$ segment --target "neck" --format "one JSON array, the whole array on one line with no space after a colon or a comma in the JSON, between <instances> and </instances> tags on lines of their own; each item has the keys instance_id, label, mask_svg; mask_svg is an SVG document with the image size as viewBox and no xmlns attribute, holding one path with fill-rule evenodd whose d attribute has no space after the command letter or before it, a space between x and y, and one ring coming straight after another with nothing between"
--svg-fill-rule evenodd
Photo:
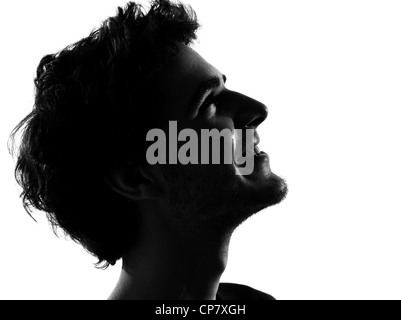
<instances>
[{"instance_id":1,"label":"neck","mask_svg":"<svg viewBox=\"0 0 401 320\"><path fill-rule=\"evenodd\" d=\"M118 284L109 299L138 300L187 300L215 300L221 276L226 267L231 233L219 236L211 237L207 230L199 233L199 228L183 234L165 223L161 223L159 218L146 225L135 248L123 256L123 266Z\"/></svg>"}]
</instances>

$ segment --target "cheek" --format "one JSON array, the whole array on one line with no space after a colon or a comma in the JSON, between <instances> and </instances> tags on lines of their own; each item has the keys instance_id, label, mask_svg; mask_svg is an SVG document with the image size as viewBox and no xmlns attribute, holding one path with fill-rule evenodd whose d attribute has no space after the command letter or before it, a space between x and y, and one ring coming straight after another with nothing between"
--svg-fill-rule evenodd
<instances>
[{"instance_id":1,"label":"cheek","mask_svg":"<svg viewBox=\"0 0 401 320\"><path fill-rule=\"evenodd\" d=\"M230 129L232 132L235 128L234 127L234 123L232 118L228 116L222 116L216 115L215 117L210 120L213 121L213 127L219 129L217 130Z\"/></svg>"},{"instance_id":2,"label":"cheek","mask_svg":"<svg viewBox=\"0 0 401 320\"><path fill-rule=\"evenodd\" d=\"M184 127L186 124L188 128L191 128L198 132L202 129L217 129L220 131L224 129L230 129L233 133L234 127L234 122L231 116L224 116L216 114L212 117L208 118L198 118L189 122L181 122L181 123Z\"/></svg>"},{"instance_id":3,"label":"cheek","mask_svg":"<svg viewBox=\"0 0 401 320\"><path fill-rule=\"evenodd\" d=\"M224 116L216 114L213 117L201 119L200 120L197 124L197 127L203 129L217 129L220 131L225 130L223 129L228 129L233 132L234 128L234 122L232 118L228 116Z\"/></svg>"}]
</instances>

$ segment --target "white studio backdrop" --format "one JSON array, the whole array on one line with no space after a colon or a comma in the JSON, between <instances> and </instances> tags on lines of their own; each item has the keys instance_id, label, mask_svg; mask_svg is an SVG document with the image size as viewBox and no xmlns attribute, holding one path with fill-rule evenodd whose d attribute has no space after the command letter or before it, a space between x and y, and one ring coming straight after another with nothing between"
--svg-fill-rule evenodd
<instances>
[{"instance_id":1,"label":"white studio backdrop","mask_svg":"<svg viewBox=\"0 0 401 320\"><path fill-rule=\"evenodd\" d=\"M228 77L227 87L263 101L270 108L270 115L260 129L261 149L270 154L272 170L288 179L289 195L282 204L259 213L240 226L233 236L227 269L221 281L242 283L271 294L278 299L401 299L401 231L400 183L401 179L400 123L401 119L401 2L388 0L282 1L252 0L186 0L197 12L202 25L196 49ZM0 299L106 299L119 276L120 264L105 271L94 269L95 259L74 243L54 236L42 214L37 213L37 224L24 212L18 195L20 191L13 178L13 161L6 151L7 136L15 125L31 110L33 103L33 78L40 58L82 38L125 3L121 1L10 1L1 3L0 99L1 103L0 148L1 160L0 201Z\"/></svg>"}]
</instances>

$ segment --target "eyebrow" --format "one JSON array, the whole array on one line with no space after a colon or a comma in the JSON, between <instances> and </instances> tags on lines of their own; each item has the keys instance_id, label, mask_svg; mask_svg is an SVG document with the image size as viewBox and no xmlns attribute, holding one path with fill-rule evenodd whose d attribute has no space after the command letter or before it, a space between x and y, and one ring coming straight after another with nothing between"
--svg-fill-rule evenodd
<instances>
[{"instance_id":1,"label":"eyebrow","mask_svg":"<svg viewBox=\"0 0 401 320\"><path fill-rule=\"evenodd\" d=\"M195 110L200 107L202 103L205 99L206 97L212 90L217 88L221 86L221 78L217 76L213 76L200 84L190 100L189 109L189 114L193 114ZM225 84L227 80L226 75L222 75L223 81Z\"/></svg>"}]
</instances>

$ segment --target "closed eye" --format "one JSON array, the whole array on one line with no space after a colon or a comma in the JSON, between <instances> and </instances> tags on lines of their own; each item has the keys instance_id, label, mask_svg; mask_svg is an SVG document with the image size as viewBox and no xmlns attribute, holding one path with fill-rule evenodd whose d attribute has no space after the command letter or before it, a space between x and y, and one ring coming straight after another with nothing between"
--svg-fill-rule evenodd
<instances>
[{"instance_id":1,"label":"closed eye","mask_svg":"<svg viewBox=\"0 0 401 320\"><path fill-rule=\"evenodd\" d=\"M214 104L214 98L215 98L211 93L204 101L198 110L198 113L196 114L200 115L204 114L208 109L210 106Z\"/></svg>"},{"instance_id":2,"label":"closed eye","mask_svg":"<svg viewBox=\"0 0 401 320\"><path fill-rule=\"evenodd\" d=\"M189 102L190 107L189 108L191 117L195 117L199 114L203 113L213 104L213 100L219 92L223 90L223 83L226 83L227 79L225 75L221 75L221 77L217 76L214 76L200 84L198 88L192 96L190 103Z\"/></svg>"},{"instance_id":3,"label":"closed eye","mask_svg":"<svg viewBox=\"0 0 401 320\"><path fill-rule=\"evenodd\" d=\"M215 97L211 95L208 97L199 109L197 115L197 117L199 117L207 119L211 119L216 113L217 112L216 97Z\"/></svg>"}]
</instances>

